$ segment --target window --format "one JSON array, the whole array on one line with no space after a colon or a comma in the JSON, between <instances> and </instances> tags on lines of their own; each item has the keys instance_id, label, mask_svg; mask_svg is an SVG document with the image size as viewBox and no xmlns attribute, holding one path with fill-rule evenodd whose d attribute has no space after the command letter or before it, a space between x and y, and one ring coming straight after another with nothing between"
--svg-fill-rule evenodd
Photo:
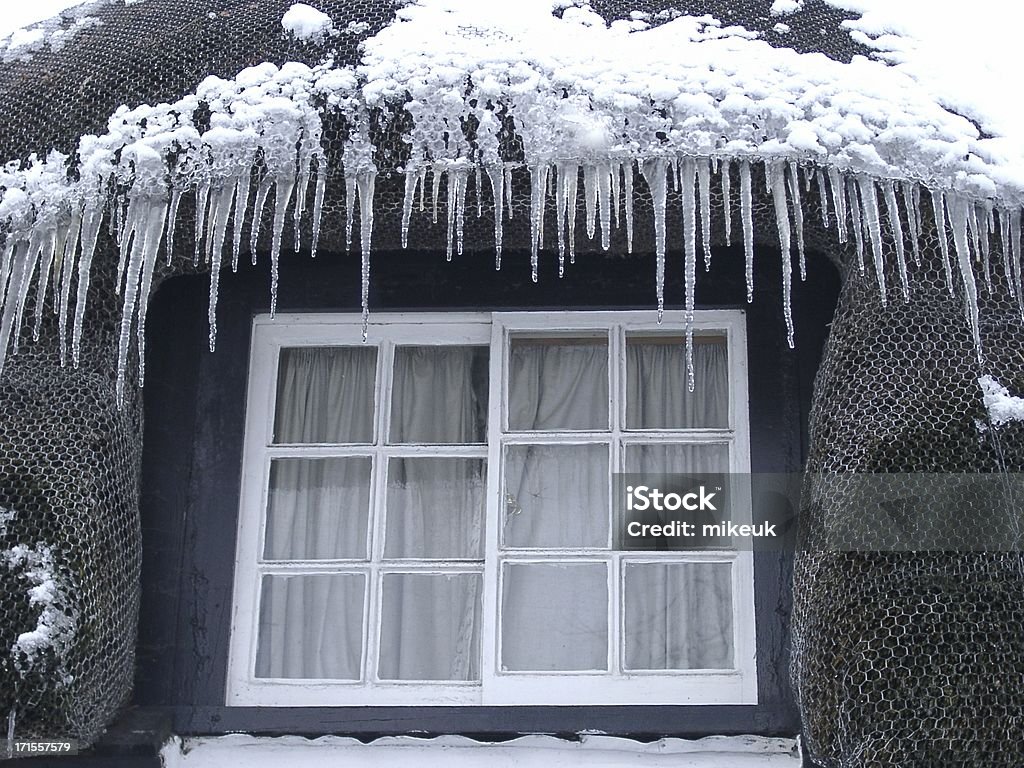
<instances>
[{"instance_id":1,"label":"window","mask_svg":"<svg viewBox=\"0 0 1024 768\"><path fill-rule=\"evenodd\" d=\"M375 315L364 344L359 317L296 314L254 320L229 672L229 705L756 704L752 554L728 548L627 551L619 546L611 496L615 472L749 472L744 327L741 311L698 312L695 352L696 392L687 392L680 313L668 313L660 326L646 312Z\"/></svg>"}]
</instances>

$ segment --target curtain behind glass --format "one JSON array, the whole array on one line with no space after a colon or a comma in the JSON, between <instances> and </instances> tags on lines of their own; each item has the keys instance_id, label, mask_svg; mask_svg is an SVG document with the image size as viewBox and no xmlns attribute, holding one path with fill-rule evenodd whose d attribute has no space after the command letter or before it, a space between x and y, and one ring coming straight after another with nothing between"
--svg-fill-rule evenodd
<instances>
[{"instance_id":1,"label":"curtain behind glass","mask_svg":"<svg viewBox=\"0 0 1024 768\"><path fill-rule=\"evenodd\" d=\"M700 341L693 348L695 387L692 393L688 391L686 373L684 343L682 339L658 339L654 341L627 337L626 352L626 425L628 429L666 429L729 428L729 388L726 344Z\"/></svg>"}]
</instances>

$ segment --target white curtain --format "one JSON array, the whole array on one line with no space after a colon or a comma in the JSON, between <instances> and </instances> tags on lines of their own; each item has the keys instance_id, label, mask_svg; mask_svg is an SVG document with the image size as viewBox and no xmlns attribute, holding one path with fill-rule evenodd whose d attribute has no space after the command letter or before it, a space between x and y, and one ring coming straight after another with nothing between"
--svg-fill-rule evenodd
<instances>
[{"instance_id":1,"label":"white curtain","mask_svg":"<svg viewBox=\"0 0 1024 768\"><path fill-rule=\"evenodd\" d=\"M470 680L479 678L480 574L461 572L434 574L385 573L381 587L369 586L365 572L266 576L263 583L256 675L263 677L360 679L366 589L380 589L381 634L378 670L383 679ZM264 552L265 560L369 559L371 456L274 459L271 467ZM399 559L481 561L483 556L482 530L485 509L486 463L483 458L420 456L392 458L380 471L387 471L385 523L384 564ZM274 435L278 442L373 443L375 348L317 348L282 350ZM396 350L390 443L478 444L486 441L487 349L471 347L403 347Z\"/></svg>"},{"instance_id":2,"label":"white curtain","mask_svg":"<svg viewBox=\"0 0 1024 768\"><path fill-rule=\"evenodd\" d=\"M503 571L502 618L502 665L511 670L605 669L608 642L607 564L540 564L507 561ZM664 564L630 566L625 585L627 666L637 669L732 668L731 578L728 564ZM609 443L598 442L575 445L507 445L504 455L505 492L501 541L505 548L607 548L609 519ZM511 430L557 432L608 429L608 346L588 341L576 344L566 341L513 344L510 357L509 424ZM726 344L711 342L695 346L695 392L687 392L683 344L664 339L632 339L627 342L626 425L628 429L728 428L729 424L729 387ZM730 457L727 444L665 443L626 443L624 471L652 474L727 473Z\"/></svg>"},{"instance_id":3,"label":"white curtain","mask_svg":"<svg viewBox=\"0 0 1024 768\"><path fill-rule=\"evenodd\" d=\"M695 385L693 393L688 391L683 340L671 339L652 341L627 339L626 349L627 397L626 419L627 429L642 429L727 428L729 398L727 348L725 343L706 340L697 337L693 350Z\"/></svg>"},{"instance_id":4,"label":"white curtain","mask_svg":"<svg viewBox=\"0 0 1024 768\"><path fill-rule=\"evenodd\" d=\"M626 563L625 568L625 668L635 670L698 669L728 669L734 667L733 650L731 567L730 563Z\"/></svg>"},{"instance_id":5,"label":"white curtain","mask_svg":"<svg viewBox=\"0 0 1024 768\"><path fill-rule=\"evenodd\" d=\"M275 420L275 443L372 443L374 430L374 391L377 351L375 347L331 347L327 348L282 348L279 363L277 406Z\"/></svg>"}]
</instances>

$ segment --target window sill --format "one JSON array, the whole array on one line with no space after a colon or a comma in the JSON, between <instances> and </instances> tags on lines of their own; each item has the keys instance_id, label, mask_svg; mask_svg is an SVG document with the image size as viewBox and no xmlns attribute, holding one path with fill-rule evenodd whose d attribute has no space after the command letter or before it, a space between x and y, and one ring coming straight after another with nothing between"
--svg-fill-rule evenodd
<instances>
[{"instance_id":1,"label":"window sill","mask_svg":"<svg viewBox=\"0 0 1024 768\"><path fill-rule=\"evenodd\" d=\"M557 765L566 768L611 764L618 766L672 766L676 768L799 768L801 762L795 741L791 739L750 736L713 736L693 741L672 738L646 743L618 737L583 735L578 742L534 734L503 742L481 742L457 735L426 739L404 736L381 738L367 744L352 738L327 736L311 740L299 736L259 737L238 734L220 737L172 738L164 747L161 756L167 768L213 768L224 765L244 765L248 768L279 768L282 764L299 768L317 768L330 765L339 768L358 768L383 765L401 765L405 768L434 768L443 755L443 764L452 768L466 768L483 765L515 765L520 768Z\"/></svg>"}]
</instances>

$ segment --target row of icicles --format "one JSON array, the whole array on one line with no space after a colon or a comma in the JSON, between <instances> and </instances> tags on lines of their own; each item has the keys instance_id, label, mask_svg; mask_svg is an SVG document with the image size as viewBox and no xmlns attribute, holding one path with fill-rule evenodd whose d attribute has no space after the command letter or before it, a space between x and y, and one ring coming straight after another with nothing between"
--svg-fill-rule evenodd
<instances>
[{"instance_id":1,"label":"row of icicles","mask_svg":"<svg viewBox=\"0 0 1024 768\"><path fill-rule=\"evenodd\" d=\"M38 339L48 287L52 285L59 332L61 364L65 364L72 287L77 295L71 326L71 362L77 367L92 263L104 217L119 247L118 291L124 296L118 348L117 399L122 402L133 328L139 353L139 386L143 384L145 318L153 274L162 244L169 264L182 189L162 193L126 194L108 204L103 197L81 199L69 212L42 211L26 238L9 237L0 257L0 374L8 347L15 353L32 277L38 270L33 339ZM714 175L722 191L725 243L732 244L734 172L738 177L740 219L744 249L747 301L753 300L753 221L752 162L747 160L661 157L584 165L566 162L529 166L532 277L537 280L539 255L544 243L545 209L554 197L559 273L575 259L575 231L581 169L586 232L592 240L599 225L602 247L609 249L611 228L625 222L627 249L633 250L633 180L637 166L652 195L656 249L656 291L659 322L664 311L667 197L670 184L681 194L685 283L687 386L694 388L692 347L698 220L705 271L711 267L711 189ZM825 228L833 215L840 243L853 234L861 274L869 252L883 304L888 300L883 252L883 205L891 229L903 301L910 300L906 240L915 263L920 263L921 188L918 184L845 175L836 169L802 168L793 160L764 161L765 183L773 202L782 259L784 313L789 345L794 345L791 305L792 253L795 243L800 278L806 278L802 192L810 194L815 182ZM250 209L251 173L246 169L218 183L205 183L196 190L195 264L203 257L211 270L209 314L211 351L216 342L216 309L224 249L230 241L232 271L238 268L244 222L252 220L249 248L255 265L259 225L270 191L274 191L271 251L271 313L276 312L278 268L287 210L292 201L296 252L310 185L314 184L311 254L316 257L326 184L323 156L314 154L271 171L257 186ZM977 283L972 263L979 262L986 282L991 288L990 236L999 231L1005 280L1024 317L1021 265L1021 211L968 200L961 194L932 190L931 204L942 229L938 236L948 291L954 295L954 259L963 289L966 316L981 360ZM441 178L447 181L447 259L463 251L463 228L468 180L474 174L478 215L482 214L481 179L487 175L494 205L495 266L501 268L503 217L512 218L513 165L481 167L464 162L407 167L400 239L405 248L418 190L420 211L424 211L428 171L432 172L432 217L436 223ZM361 248L361 303L366 334L376 169L364 163L356 171L345 167L347 245L351 243L356 200L359 205ZM952 251L946 238L946 221L952 232ZM909 233L903 232L900 202Z\"/></svg>"}]
</instances>

